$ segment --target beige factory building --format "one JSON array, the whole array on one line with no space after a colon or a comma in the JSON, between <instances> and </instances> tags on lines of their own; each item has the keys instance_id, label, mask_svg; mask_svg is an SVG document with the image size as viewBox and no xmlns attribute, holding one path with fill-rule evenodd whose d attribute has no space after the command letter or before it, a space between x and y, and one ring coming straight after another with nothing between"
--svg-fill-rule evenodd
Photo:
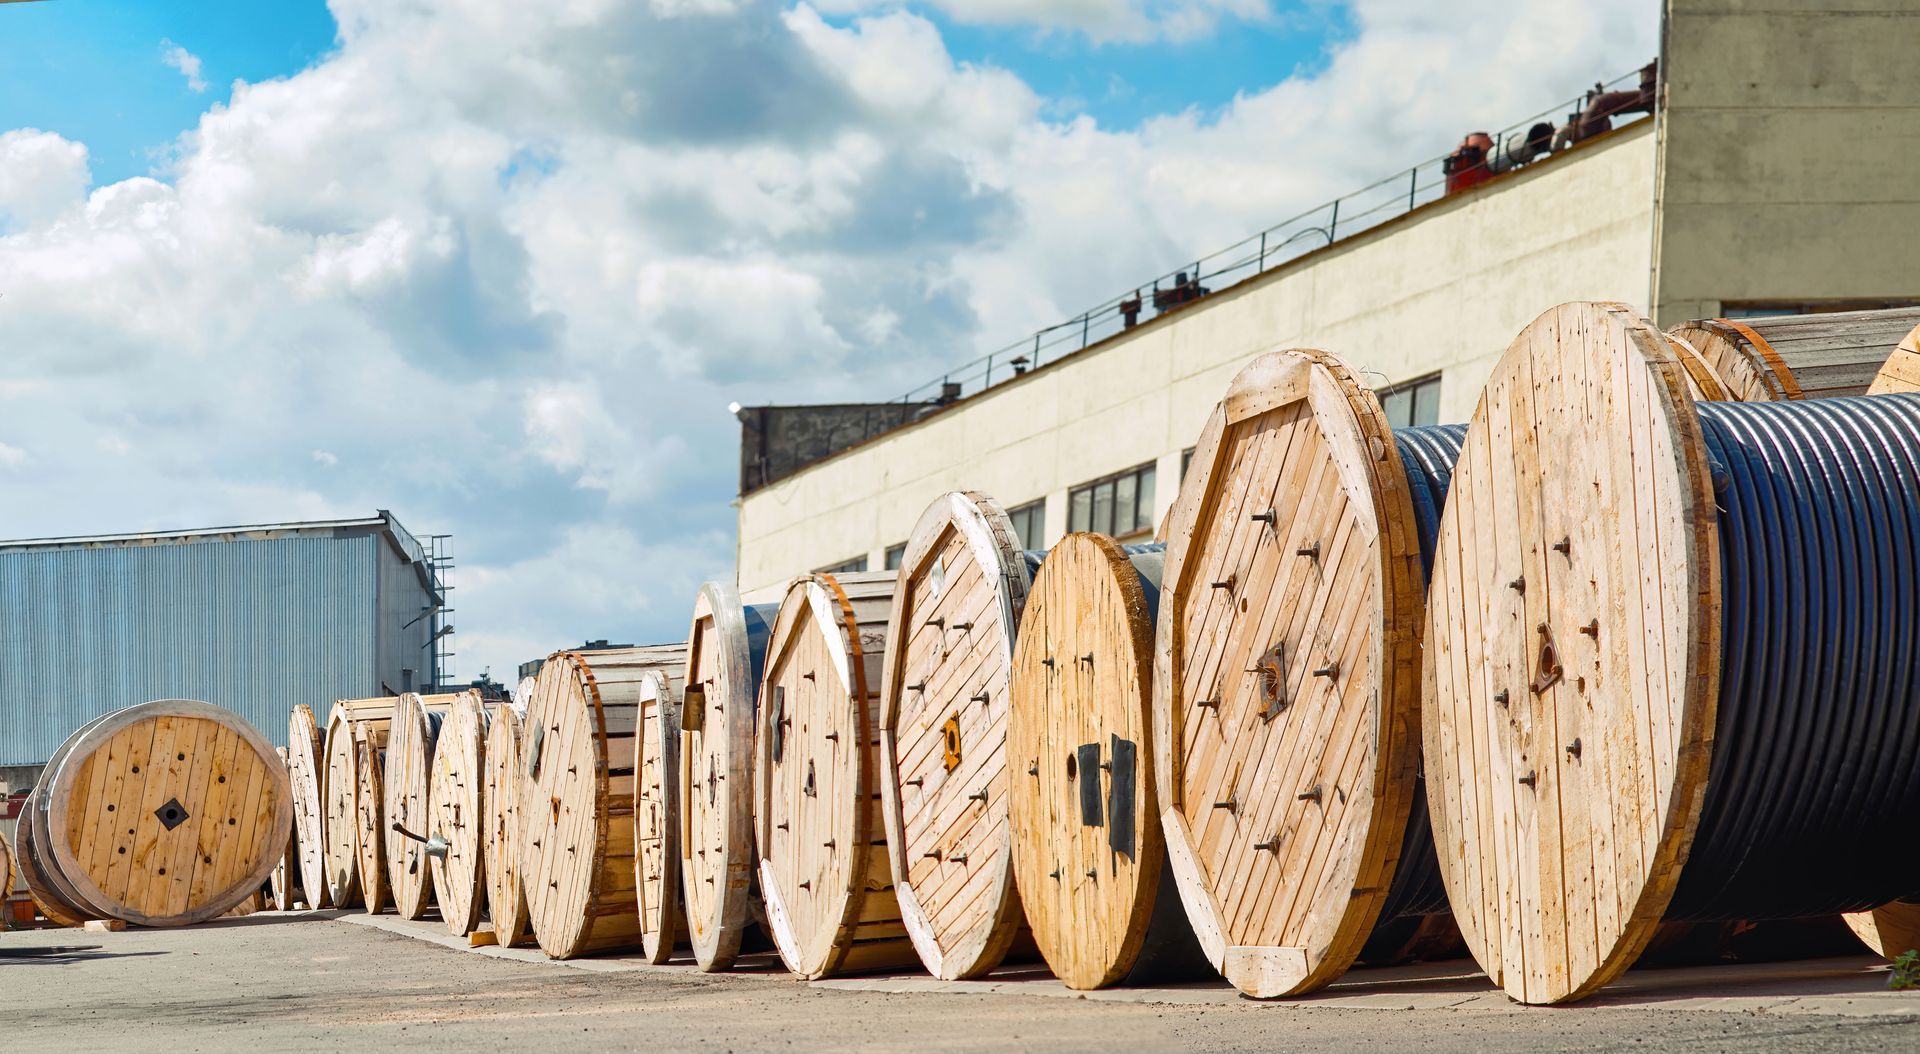
<instances>
[{"instance_id":1,"label":"beige factory building","mask_svg":"<svg viewBox=\"0 0 1920 1054\"><path fill-rule=\"evenodd\" d=\"M1920 304L1920 0L1822 3L1791 10L1780 0L1668 0L1653 115L1621 113L1609 129L1473 186L1398 210L1390 219L1244 277L1153 318L1150 304L1137 323L1015 376L1004 365L990 386L952 401L817 409L866 420L852 444L787 444L771 427L809 408L745 409L737 568L743 591L772 586L809 569L886 567L927 504L945 490L974 489L993 495L1012 511L1025 545L1039 549L1086 525L1144 539L1174 501L1186 454L1229 378L1258 352L1303 344L1334 350L1362 369L1387 396L1396 424L1467 420L1494 361L1524 324L1555 303L1584 298L1626 301L1667 326L1689 318Z\"/></svg>"}]
</instances>

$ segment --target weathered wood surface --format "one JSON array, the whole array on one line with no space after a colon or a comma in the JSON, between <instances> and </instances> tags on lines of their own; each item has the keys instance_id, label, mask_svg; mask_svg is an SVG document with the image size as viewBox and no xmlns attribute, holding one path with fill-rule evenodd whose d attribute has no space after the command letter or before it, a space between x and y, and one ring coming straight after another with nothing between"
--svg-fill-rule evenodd
<instances>
[{"instance_id":1,"label":"weathered wood surface","mask_svg":"<svg viewBox=\"0 0 1920 1054\"><path fill-rule=\"evenodd\" d=\"M681 667L687 658L685 644L637 648L555 653L542 667L529 700L522 751L524 775L521 804L521 866L533 932L544 952L557 959L640 946L633 816L636 787L633 741L639 730L640 683L649 672Z\"/></svg>"},{"instance_id":2,"label":"weathered wood surface","mask_svg":"<svg viewBox=\"0 0 1920 1054\"><path fill-rule=\"evenodd\" d=\"M188 925L218 916L261 889L284 850L293 815L284 766L260 732L227 710L192 700L157 700L108 714L77 731L50 760L36 797L34 841L41 854L41 869L67 900L92 916L151 926Z\"/></svg>"},{"instance_id":3,"label":"weathered wood surface","mask_svg":"<svg viewBox=\"0 0 1920 1054\"><path fill-rule=\"evenodd\" d=\"M361 905L368 914L379 914L390 904L389 870L386 855L386 798L383 775L388 728L370 723L351 733L354 762L351 770L354 778L354 821L356 828L354 851Z\"/></svg>"},{"instance_id":4,"label":"weathered wood surface","mask_svg":"<svg viewBox=\"0 0 1920 1054\"><path fill-rule=\"evenodd\" d=\"M42 867L41 856L35 840L33 817L37 814L40 792L37 785L24 800L15 834L15 864L21 879L41 916L59 926L78 927L95 915L67 899L55 886Z\"/></svg>"},{"instance_id":5,"label":"weathered wood surface","mask_svg":"<svg viewBox=\"0 0 1920 1054\"><path fill-rule=\"evenodd\" d=\"M381 771L384 848L387 886L397 911L404 919L421 920L433 904L433 873L424 843L430 823L429 802L432 762L436 741L445 719L462 692L427 696L407 692L394 701Z\"/></svg>"},{"instance_id":6,"label":"weathered wood surface","mask_svg":"<svg viewBox=\"0 0 1920 1054\"><path fill-rule=\"evenodd\" d=\"M1671 333L1685 341L1718 378L1725 395L1706 394L1707 398L1743 401L1834 397L1865 394L1895 351L1896 346L1920 324L1920 307L1895 309L1746 318L1694 320L1672 327Z\"/></svg>"},{"instance_id":7,"label":"weathered wood surface","mask_svg":"<svg viewBox=\"0 0 1920 1054\"><path fill-rule=\"evenodd\" d=\"M1185 934L1154 941L1157 953L1198 957L1174 884L1164 876L1166 858L1150 764L1153 754L1151 703L1155 628L1149 591L1158 591L1162 555L1142 554L1138 567L1125 550L1106 536L1079 533L1066 536L1051 550L1032 587L1014 651L1008 730L1012 859L1027 922L1042 956L1058 978L1072 989L1092 989L1118 983L1136 967L1156 920Z\"/></svg>"},{"instance_id":8,"label":"weathered wood surface","mask_svg":"<svg viewBox=\"0 0 1920 1054\"><path fill-rule=\"evenodd\" d=\"M881 787L892 877L905 925L927 970L943 980L977 977L1002 962L1024 924L1012 873L1009 824L1008 687L1013 641L1031 582L1027 565L1005 511L990 496L954 491L935 500L923 513L904 550L887 632L890 642L880 682Z\"/></svg>"},{"instance_id":9,"label":"weathered wood surface","mask_svg":"<svg viewBox=\"0 0 1920 1054\"><path fill-rule=\"evenodd\" d=\"M1718 690L1719 626L1718 528L1705 450L1680 363L1666 337L1621 304L1572 303L1550 310L1527 327L1497 365L1474 415L1441 524L1429 597L1423 669L1424 765L1436 847L1456 922L1476 961L1517 1001L1548 1004L1580 998L1619 976L1652 938L1675 888L1703 801Z\"/></svg>"},{"instance_id":10,"label":"weathered wood surface","mask_svg":"<svg viewBox=\"0 0 1920 1054\"><path fill-rule=\"evenodd\" d=\"M358 770L359 741L368 735L368 724L378 731L379 750L384 750L386 729L391 719L393 696L340 700L329 710L320 759L319 799L322 806L322 854L325 870L323 880L329 902L336 907L351 907L363 903L361 835L369 820L360 813L361 775ZM371 829L378 830L377 817ZM376 845L384 845L383 839L376 839Z\"/></svg>"},{"instance_id":11,"label":"weathered wood surface","mask_svg":"<svg viewBox=\"0 0 1920 1054\"><path fill-rule=\"evenodd\" d=\"M1852 932L1877 955L1890 960L1910 951L1920 950L1920 902L1898 901L1867 911L1842 915L1843 919Z\"/></svg>"},{"instance_id":12,"label":"weathered wood surface","mask_svg":"<svg viewBox=\"0 0 1920 1054\"><path fill-rule=\"evenodd\" d=\"M681 710L684 670L683 666L643 672L637 688L639 703L639 731L634 740L637 795L633 817L635 849L635 883L643 953L650 963L665 964L687 928L680 894L679 809Z\"/></svg>"},{"instance_id":13,"label":"weathered wood surface","mask_svg":"<svg viewBox=\"0 0 1920 1054\"><path fill-rule=\"evenodd\" d=\"M331 905L327 882L324 783L324 742L311 707L303 703L293 707L289 714L287 759L293 809L293 828L296 851L294 866L302 896L310 909Z\"/></svg>"},{"instance_id":14,"label":"weathered wood surface","mask_svg":"<svg viewBox=\"0 0 1920 1054\"><path fill-rule=\"evenodd\" d=\"M1920 325L1916 325L1900 342L1876 376L1869 389L1869 394L1879 394L1903 392L1920 392Z\"/></svg>"},{"instance_id":15,"label":"weathered wood surface","mask_svg":"<svg viewBox=\"0 0 1920 1054\"><path fill-rule=\"evenodd\" d=\"M736 959L744 934L761 910L756 889L752 815L754 726L767 637L778 605L745 605L727 583L707 582L697 596L690 629L684 679L679 800L681 811L681 888L689 941L701 970L728 970Z\"/></svg>"},{"instance_id":16,"label":"weathered wood surface","mask_svg":"<svg viewBox=\"0 0 1920 1054\"><path fill-rule=\"evenodd\" d=\"M816 575L795 579L781 605L768 647L756 742L754 813L759 854L758 872L769 926L783 960L796 975L808 979L915 964L919 960L901 918L888 859L879 786L879 682L889 642L888 625L898 578L891 571Z\"/></svg>"},{"instance_id":17,"label":"weathered wood surface","mask_svg":"<svg viewBox=\"0 0 1920 1054\"><path fill-rule=\"evenodd\" d=\"M290 825L285 848L269 876L268 887L271 892L271 902L276 910L289 911L298 897L297 823ZM275 747L275 753L283 767L289 767L289 750L284 747Z\"/></svg>"},{"instance_id":18,"label":"weathered wood surface","mask_svg":"<svg viewBox=\"0 0 1920 1054\"><path fill-rule=\"evenodd\" d=\"M482 803L486 815L483 871L487 895L487 910L497 945L510 946L523 942L530 935L527 903L521 874L519 813L523 770L521 752L523 713L520 699L495 711L486 737L486 772Z\"/></svg>"},{"instance_id":19,"label":"weathered wood surface","mask_svg":"<svg viewBox=\"0 0 1920 1054\"><path fill-rule=\"evenodd\" d=\"M484 866L484 752L491 708L475 691L459 693L447 714L433 752L429 783L427 834L445 840L445 853L429 855L435 894L447 932L459 937L478 929L485 905Z\"/></svg>"},{"instance_id":20,"label":"weathered wood surface","mask_svg":"<svg viewBox=\"0 0 1920 1054\"><path fill-rule=\"evenodd\" d=\"M1325 985L1352 965L1373 928L1394 874L1414 792L1419 753L1417 646L1422 582L1417 529L1398 452L1379 404L1344 363L1322 351L1300 350L1262 355L1236 376L1203 431L1173 513L1159 616L1159 651L1154 683L1156 766L1164 830L1183 902L1210 960L1242 992L1261 997L1300 994Z\"/></svg>"},{"instance_id":21,"label":"weathered wood surface","mask_svg":"<svg viewBox=\"0 0 1920 1054\"><path fill-rule=\"evenodd\" d=\"M10 925L11 913L6 902L15 889L15 871L12 846L4 832L0 832L0 930L5 930Z\"/></svg>"}]
</instances>

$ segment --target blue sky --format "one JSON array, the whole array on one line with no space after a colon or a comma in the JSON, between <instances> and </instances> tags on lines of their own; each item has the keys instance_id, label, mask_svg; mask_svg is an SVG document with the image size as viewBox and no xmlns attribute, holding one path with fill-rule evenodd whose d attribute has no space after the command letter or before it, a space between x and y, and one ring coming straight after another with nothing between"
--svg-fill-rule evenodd
<instances>
[{"instance_id":1,"label":"blue sky","mask_svg":"<svg viewBox=\"0 0 1920 1054\"><path fill-rule=\"evenodd\" d=\"M335 47L335 20L322 0L141 0L50 0L6 6L0 36L0 128L36 127L89 144L92 175L98 184L156 172L178 134L192 129L208 106L227 101L234 79L255 82L295 74ZM1344 7L1309 2L1265 20L1225 22L1220 30L1181 40L1095 42L1072 29L960 24L936 10L919 12L938 27L955 60L1008 69L1049 100L1047 117L1057 120L1085 113L1107 128L1128 129L1151 117L1188 110L1212 114L1236 98L1323 65L1327 46L1351 34ZM168 46L179 46L200 60L204 91L193 91L183 73L162 61ZM828 18L827 22L845 27L853 16Z\"/></svg>"},{"instance_id":2,"label":"blue sky","mask_svg":"<svg viewBox=\"0 0 1920 1054\"><path fill-rule=\"evenodd\" d=\"M324 3L313 0L206 0L161 2L126 0L53 0L7 6L0 19L0 128L39 127L89 144L94 178L101 183L151 172L157 155L181 132L191 129L208 106L225 101L235 78L256 81L297 72L334 45L334 22ZM163 63L163 41L170 41L201 59L205 92L190 91L185 76Z\"/></svg>"},{"instance_id":3,"label":"blue sky","mask_svg":"<svg viewBox=\"0 0 1920 1054\"><path fill-rule=\"evenodd\" d=\"M1442 11L1408 0L1288 3L1236 0L648 0L583 5L491 0L337 0L353 30L340 38L327 8L312 0L52 0L0 8L0 497L0 537L37 537L365 515L389 507L414 531L455 536L459 672L511 666L581 639L678 640L700 581L733 574L740 427L726 406L884 399L1249 233L1450 148L1466 130L1520 117L1646 61L1658 44L1649 0L1452 0Z\"/></svg>"}]
</instances>

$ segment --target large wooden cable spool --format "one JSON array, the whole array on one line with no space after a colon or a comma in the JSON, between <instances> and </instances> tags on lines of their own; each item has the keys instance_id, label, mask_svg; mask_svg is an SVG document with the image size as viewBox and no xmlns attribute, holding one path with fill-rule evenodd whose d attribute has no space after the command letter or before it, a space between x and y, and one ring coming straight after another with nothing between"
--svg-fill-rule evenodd
<instances>
[{"instance_id":1,"label":"large wooden cable spool","mask_svg":"<svg viewBox=\"0 0 1920 1054\"><path fill-rule=\"evenodd\" d=\"M1164 545L1122 547L1103 535L1075 533L1053 547L1035 578L1015 647L1010 690L1007 752L1013 772L1009 794L1013 865L1028 925L1045 961L1062 982L1075 989L1187 979L1212 973L1179 903L1177 886L1168 871L1151 768L1154 619L1164 558Z\"/></svg>"},{"instance_id":2,"label":"large wooden cable spool","mask_svg":"<svg viewBox=\"0 0 1920 1054\"><path fill-rule=\"evenodd\" d=\"M369 723L352 733L351 744L355 760L352 770L354 781L354 822L356 829L353 849L361 905L367 914L378 914L386 910L391 899L386 849L386 797L383 772L388 732L387 726Z\"/></svg>"},{"instance_id":3,"label":"large wooden cable spool","mask_svg":"<svg viewBox=\"0 0 1920 1054\"><path fill-rule=\"evenodd\" d=\"M755 717L768 637L778 604L744 605L731 585L715 581L704 584L696 599L690 628L683 689L681 763L679 782L681 885L689 941L702 971L730 969L739 953L743 937L759 911L753 850L753 760Z\"/></svg>"},{"instance_id":4,"label":"large wooden cable spool","mask_svg":"<svg viewBox=\"0 0 1920 1054\"><path fill-rule=\"evenodd\" d=\"M1843 920L1854 934L1876 954L1890 960L1910 951L1920 950L1920 900L1903 900L1889 903L1874 909L1842 915Z\"/></svg>"},{"instance_id":5,"label":"large wooden cable spool","mask_svg":"<svg viewBox=\"0 0 1920 1054\"><path fill-rule=\"evenodd\" d=\"M12 846L4 832L0 832L0 932L10 927L11 918L7 903L15 888L14 876L15 872Z\"/></svg>"},{"instance_id":6,"label":"large wooden cable spool","mask_svg":"<svg viewBox=\"0 0 1920 1054\"><path fill-rule=\"evenodd\" d=\"M383 798L384 850L388 887L398 913L407 920L421 920L433 904L433 872L428 854L429 803L433 756L438 736L459 693L426 696L406 692L395 700L381 771Z\"/></svg>"},{"instance_id":7,"label":"large wooden cable spool","mask_svg":"<svg viewBox=\"0 0 1920 1054\"><path fill-rule=\"evenodd\" d=\"M880 683L880 781L892 878L905 925L928 972L946 981L976 977L992 969L1008 954L1024 921L1012 874L1008 814L1008 682L1014 639L1030 585L1028 565L1005 511L991 497L971 492L953 492L936 499L923 513L904 551L887 632L889 642Z\"/></svg>"},{"instance_id":8,"label":"large wooden cable spool","mask_svg":"<svg viewBox=\"0 0 1920 1054\"><path fill-rule=\"evenodd\" d=\"M520 862L520 831L519 812L523 769L521 755L524 699L531 696L530 683L526 694L495 710L486 738L486 771L482 803L485 811L484 864L488 914L497 944L508 947L520 943L529 936L529 918Z\"/></svg>"},{"instance_id":9,"label":"large wooden cable spool","mask_svg":"<svg viewBox=\"0 0 1920 1054\"><path fill-rule=\"evenodd\" d=\"M639 731L641 681L648 672L679 667L685 662L685 644L636 648L555 653L540 669L526 714L521 809L521 863L533 933L548 956L559 958L634 948L642 942L636 893L633 813L636 789L633 740Z\"/></svg>"},{"instance_id":10,"label":"large wooden cable spool","mask_svg":"<svg viewBox=\"0 0 1920 1054\"><path fill-rule=\"evenodd\" d=\"M32 818L36 813L39 790L37 786L25 798L16 830L14 846L15 866L29 894L41 916L60 926L77 927L95 916L87 910L66 899L43 871L35 838Z\"/></svg>"},{"instance_id":11,"label":"large wooden cable spool","mask_svg":"<svg viewBox=\"0 0 1920 1054\"><path fill-rule=\"evenodd\" d=\"M258 892L284 851L293 815L285 770L267 739L235 714L207 703L189 700L158 700L123 709L90 722L66 741L49 762L34 796L33 839L38 869L66 901L91 917L116 919L147 926L191 925L220 915Z\"/></svg>"},{"instance_id":12,"label":"large wooden cable spool","mask_svg":"<svg viewBox=\"0 0 1920 1054\"><path fill-rule=\"evenodd\" d=\"M299 874L297 862L297 820L298 808L296 803L296 822L289 826L288 838L281 857L277 860L269 876L268 886L274 910L290 911L299 894ZM288 767L288 747L275 747L275 753L283 767Z\"/></svg>"},{"instance_id":13,"label":"large wooden cable spool","mask_svg":"<svg viewBox=\"0 0 1920 1054\"><path fill-rule=\"evenodd\" d=\"M1302 993L1328 984L1356 960L1387 900L1415 797L1418 754L1417 645L1422 586L1419 542L1404 469L1380 405L1343 363L1322 352L1304 350L1263 355L1237 374L1203 431L1172 517L1160 608L1154 692L1155 772L1167 849L1188 916L1211 962L1242 992L1262 998Z\"/></svg>"},{"instance_id":14,"label":"large wooden cable spool","mask_svg":"<svg viewBox=\"0 0 1920 1054\"><path fill-rule=\"evenodd\" d=\"M899 967L919 961L901 918L886 847L880 788L879 682L889 641L888 625L898 578L891 572L858 572L838 575L822 573L795 579L780 607L768 647L756 745L754 808L760 886L773 939L789 969L804 979Z\"/></svg>"},{"instance_id":15,"label":"large wooden cable spool","mask_svg":"<svg viewBox=\"0 0 1920 1054\"><path fill-rule=\"evenodd\" d=\"M442 919L449 933L460 937L478 929L486 903L483 842L485 826L484 787L485 776L484 753L491 711L476 691L459 692L448 713L434 747L430 771L427 826L429 866Z\"/></svg>"},{"instance_id":16,"label":"large wooden cable spool","mask_svg":"<svg viewBox=\"0 0 1920 1054\"><path fill-rule=\"evenodd\" d=\"M1719 392L1709 384L1701 385L1702 394L1711 399L1730 401L1761 401L1865 395L1900 343L1920 322L1920 307L1910 308L1731 319L1720 318L1691 321L1672 327L1670 334L1681 339L1719 382ZM1684 351L1678 353L1683 370L1698 375Z\"/></svg>"},{"instance_id":17,"label":"large wooden cable spool","mask_svg":"<svg viewBox=\"0 0 1920 1054\"><path fill-rule=\"evenodd\" d=\"M359 811L360 775L358 768L359 741L369 723L379 728L381 748L392 711L393 697L338 700L329 712L318 761L320 777L322 880L329 903L336 907L351 907L362 903L360 848L363 819ZM290 731L297 717L290 715Z\"/></svg>"},{"instance_id":18,"label":"large wooden cable spool","mask_svg":"<svg viewBox=\"0 0 1920 1054\"><path fill-rule=\"evenodd\" d=\"M1693 404L1669 342L1622 305L1573 303L1548 311L1519 336L1494 371L1468 433L1437 544L1424 667L1425 760L1435 841L1456 919L1478 962L1515 1000L1562 1003L1594 992L1631 965L1662 920L1785 919L1860 910L1920 892L1920 848L1910 836L1920 792L1910 761L1920 750L1920 715L1914 712L1920 631L1908 602L1920 584L1920 396Z\"/></svg>"},{"instance_id":19,"label":"large wooden cable spool","mask_svg":"<svg viewBox=\"0 0 1920 1054\"><path fill-rule=\"evenodd\" d=\"M679 806L682 677L683 667L644 671L638 685L639 731L634 740L637 793L633 817L635 848L635 884L643 954L648 962L661 965L669 961L687 926L680 893Z\"/></svg>"},{"instance_id":20,"label":"large wooden cable spool","mask_svg":"<svg viewBox=\"0 0 1920 1054\"><path fill-rule=\"evenodd\" d=\"M324 784L324 742L311 707L303 703L294 706L289 712L287 758L293 808L293 827L296 852L294 863L298 883L309 909L331 905L327 879Z\"/></svg>"},{"instance_id":21,"label":"large wooden cable spool","mask_svg":"<svg viewBox=\"0 0 1920 1054\"><path fill-rule=\"evenodd\" d=\"M1920 325L1916 325L1899 343L1880 370L1869 389L1869 394L1886 394L1908 392L1920 392Z\"/></svg>"}]
</instances>

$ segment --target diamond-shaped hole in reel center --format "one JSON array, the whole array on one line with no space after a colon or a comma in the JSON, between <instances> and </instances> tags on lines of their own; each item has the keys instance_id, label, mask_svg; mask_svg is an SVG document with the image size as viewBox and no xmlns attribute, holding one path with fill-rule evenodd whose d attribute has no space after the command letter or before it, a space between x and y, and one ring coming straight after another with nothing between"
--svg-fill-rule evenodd
<instances>
[{"instance_id":1,"label":"diamond-shaped hole in reel center","mask_svg":"<svg viewBox=\"0 0 1920 1054\"><path fill-rule=\"evenodd\" d=\"M175 797L155 810L154 814L167 830L171 831L187 820L190 816Z\"/></svg>"}]
</instances>

